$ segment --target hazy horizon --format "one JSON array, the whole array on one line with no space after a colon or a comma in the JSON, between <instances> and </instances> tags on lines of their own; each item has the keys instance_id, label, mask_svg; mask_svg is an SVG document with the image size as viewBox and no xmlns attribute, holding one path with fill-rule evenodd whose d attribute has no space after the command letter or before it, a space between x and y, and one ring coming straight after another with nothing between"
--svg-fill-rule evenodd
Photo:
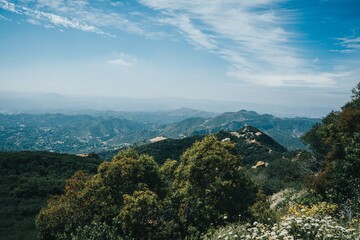
<instances>
[{"instance_id":1,"label":"hazy horizon","mask_svg":"<svg viewBox=\"0 0 360 240\"><path fill-rule=\"evenodd\" d=\"M79 114L88 114L96 112L104 112L108 111L123 112L165 112L178 111L184 109L194 110L217 114L221 114L225 112L236 112L241 110L254 111L260 114L271 114L277 117L305 117L320 118L325 116L331 111L336 111L341 108L320 107L312 106L294 106L290 107L285 105L261 104L248 102L200 99L178 98L130 98L114 97L78 96L64 95L56 93L22 92L4 91L0 91L0 112L7 114L12 113L31 113L35 114L50 113Z\"/></svg>"},{"instance_id":2,"label":"hazy horizon","mask_svg":"<svg viewBox=\"0 0 360 240\"><path fill-rule=\"evenodd\" d=\"M360 2L355 0L321 0L315 1L275 0L243 1L230 0L220 1L179 1L157 0L118 1L112 0L93 1L85 0L72 1L66 0L1 0L0 5L0 91L39 93L54 93L71 97L90 98L122 98L140 100L164 99L164 105L169 105L166 99L184 99L197 102L202 101L252 104L258 109L274 106L290 109L289 115L295 114L300 108L337 110L350 99L352 89L360 79L360 68L358 63L360 58ZM187 100L183 107L193 108ZM237 108L230 105L227 110ZM305 114L299 110L299 115Z\"/></svg>"}]
</instances>

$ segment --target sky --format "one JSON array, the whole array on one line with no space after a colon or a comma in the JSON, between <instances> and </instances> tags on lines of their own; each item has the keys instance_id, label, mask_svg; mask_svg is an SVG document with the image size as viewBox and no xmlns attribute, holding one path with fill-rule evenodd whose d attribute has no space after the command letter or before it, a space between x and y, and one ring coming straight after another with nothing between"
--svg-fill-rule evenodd
<instances>
[{"instance_id":1,"label":"sky","mask_svg":"<svg viewBox=\"0 0 360 240\"><path fill-rule=\"evenodd\" d=\"M55 93L78 96L104 96L134 98L182 98L248 102L262 104L277 104L287 106L306 106L338 108L351 99L351 90L360 80L360 0L130 0L0 0L0 91Z\"/></svg>"}]
</instances>

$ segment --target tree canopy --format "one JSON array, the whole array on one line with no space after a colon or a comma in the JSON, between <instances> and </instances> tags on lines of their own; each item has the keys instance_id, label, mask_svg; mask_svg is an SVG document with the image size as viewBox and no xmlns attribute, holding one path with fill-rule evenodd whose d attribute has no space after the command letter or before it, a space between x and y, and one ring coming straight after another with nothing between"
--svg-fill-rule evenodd
<instances>
[{"instance_id":1,"label":"tree canopy","mask_svg":"<svg viewBox=\"0 0 360 240\"><path fill-rule=\"evenodd\" d=\"M101 163L95 176L79 171L66 181L65 194L51 197L46 205L40 212L36 219L36 225L40 239L81 239L81 235L89 238L108 239L112 236L123 238L146 239L178 239L187 236L198 236L211 226L217 226L225 223L225 218L229 221L237 221L240 215L246 216L249 208L255 199L256 188L245 175L242 166L242 161L236 153L234 146L230 143L218 141L215 136L207 136L202 141L197 142L182 155L179 164L173 160L167 160L164 165L160 167L151 156L138 153L131 149L121 152L114 157L112 161ZM94 227L101 232L85 231Z\"/></svg>"}]
</instances>

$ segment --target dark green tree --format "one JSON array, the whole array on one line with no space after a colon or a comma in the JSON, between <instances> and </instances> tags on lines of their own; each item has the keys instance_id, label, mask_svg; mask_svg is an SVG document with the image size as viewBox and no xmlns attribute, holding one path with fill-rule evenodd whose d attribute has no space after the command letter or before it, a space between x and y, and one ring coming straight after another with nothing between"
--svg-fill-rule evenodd
<instances>
[{"instance_id":1,"label":"dark green tree","mask_svg":"<svg viewBox=\"0 0 360 240\"><path fill-rule=\"evenodd\" d=\"M139 155L135 150L130 149L119 153L111 162L105 162L100 165L98 169L98 174L102 182L111 189L111 194L114 199L116 199L118 205L122 204L124 194L131 194L135 191L147 188L155 192L161 189L162 185L161 178L159 172L159 167L154 158L147 155Z\"/></svg>"},{"instance_id":2,"label":"dark green tree","mask_svg":"<svg viewBox=\"0 0 360 240\"><path fill-rule=\"evenodd\" d=\"M178 162L175 160L167 159L164 163L160 168L159 170L161 178L167 189L169 191L174 180L175 176L175 172L178 166Z\"/></svg>"},{"instance_id":3,"label":"dark green tree","mask_svg":"<svg viewBox=\"0 0 360 240\"><path fill-rule=\"evenodd\" d=\"M335 162L331 173L334 179L333 182L333 188L337 198L342 201L351 200L357 201L360 196L360 143L360 131L354 135L353 143L348 147L346 149L346 157L341 161Z\"/></svg>"},{"instance_id":4,"label":"dark green tree","mask_svg":"<svg viewBox=\"0 0 360 240\"><path fill-rule=\"evenodd\" d=\"M160 203L159 203L157 194L149 190L143 190L139 191L135 191L132 195L124 194L124 204L120 212L119 217L119 221L122 227L125 236L129 237L133 239L159 239L159 229L162 222L162 216Z\"/></svg>"},{"instance_id":5,"label":"dark green tree","mask_svg":"<svg viewBox=\"0 0 360 240\"><path fill-rule=\"evenodd\" d=\"M56 239L69 238L72 236L78 236L79 232L85 229L96 221L97 226L113 229L117 229L119 235L123 234L122 229L122 225L115 221L123 206L125 196L130 196L136 191L140 191L144 189L148 189L155 192L163 189L158 165L151 156L141 155L131 149L120 153L110 162L105 162L100 165L98 169L98 173L94 175L88 175L82 172L77 173L67 181L65 188L65 194L58 196L54 196L50 198L46 207L42 208L36 219L36 225L39 235L39 239Z\"/></svg>"},{"instance_id":6,"label":"dark green tree","mask_svg":"<svg viewBox=\"0 0 360 240\"><path fill-rule=\"evenodd\" d=\"M174 192L174 198L178 203L178 215L185 232L194 236L204 231L211 226L218 226L225 222L238 220L239 215L247 216L249 206L253 204L256 194L256 190L252 183L245 175L242 168L241 158L236 155L235 146L228 142L220 142L212 135L204 138L201 142L197 142L181 156L180 164L176 172L175 179L173 186Z\"/></svg>"},{"instance_id":7,"label":"dark green tree","mask_svg":"<svg viewBox=\"0 0 360 240\"><path fill-rule=\"evenodd\" d=\"M77 228L90 224L93 220L95 216L99 217L101 221L111 223L113 218L116 216L117 207L114 200L111 196L110 188L104 185L97 175L93 176L86 175L82 172L78 172L71 178L67 181L65 194L57 196L50 197L46 206L47 207L42 208L35 220L37 230L39 235L38 239L44 239L48 240L55 239L70 238L71 234L74 233Z\"/></svg>"}]
</instances>

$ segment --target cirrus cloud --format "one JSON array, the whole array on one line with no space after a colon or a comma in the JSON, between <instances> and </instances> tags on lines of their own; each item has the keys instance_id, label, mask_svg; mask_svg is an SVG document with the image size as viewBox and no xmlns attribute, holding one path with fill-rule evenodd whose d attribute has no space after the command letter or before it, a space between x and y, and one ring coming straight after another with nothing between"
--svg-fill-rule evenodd
<instances>
[{"instance_id":1,"label":"cirrus cloud","mask_svg":"<svg viewBox=\"0 0 360 240\"><path fill-rule=\"evenodd\" d=\"M110 36L110 34L106 33L95 26L89 25L83 22L76 18L70 18L64 17L59 15L38 10L22 6L3 0L0 4L0 8L10 11L17 14L24 15L30 17L29 23L35 24L33 23L40 24L40 22L45 23L44 25L49 24L49 23L58 26L68 28L72 28L87 32L91 32L103 35L107 35Z\"/></svg>"},{"instance_id":2,"label":"cirrus cloud","mask_svg":"<svg viewBox=\"0 0 360 240\"><path fill-rule=\"evenodd\" d=\"M279 3L287 2L283 0L220 0L208 1L204 0L184 1L158 0L140 0L141 3L157 13L158 22L176 27L184 38L196 48L204 49L213 53L228 62L228 75L247 83L269 86L286 86L329 87L334 86L339 75L344 76L346 72L315 71L313 66L318 63L313 61L313 57L306 58L305 50L298 47L296 43L301 39L299 33L289 30L291 25L296 20L296 12L279 7ZM348 45L356 43L348 41Z\"/></svg>"}]
</instances>

